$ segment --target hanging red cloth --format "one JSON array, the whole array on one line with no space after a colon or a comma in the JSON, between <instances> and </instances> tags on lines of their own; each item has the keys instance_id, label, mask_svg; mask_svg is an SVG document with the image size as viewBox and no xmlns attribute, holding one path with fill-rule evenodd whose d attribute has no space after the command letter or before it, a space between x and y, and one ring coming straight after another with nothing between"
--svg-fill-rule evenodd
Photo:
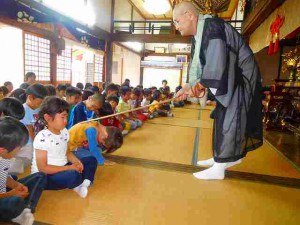
<instances>
[{"instance_id":1,"label":"hanging red cloth","mask_svg":"<svg viewBox=\"0 0 300 225\"><path fill-rule=\"evenodd\" d=\"M271 40L269 45L268 54L269 55L271 55L277 52L278 52L279 48L280 33L280 29L284 22L285 18L285 16L280 16L279 12L279 8L278 8L276 17L274 21L272 23L270 27L271 36ZM275 38L275 42L274 44L274 40Z\"/></svg>"}]
</instances>

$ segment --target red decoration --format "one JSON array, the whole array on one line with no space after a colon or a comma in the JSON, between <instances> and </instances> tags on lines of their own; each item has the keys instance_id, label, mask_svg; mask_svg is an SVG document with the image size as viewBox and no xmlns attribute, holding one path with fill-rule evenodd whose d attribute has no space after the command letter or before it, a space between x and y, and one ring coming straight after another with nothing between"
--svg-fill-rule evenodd
<instances>
[{"instance_id":1,"label":"red decoration","mask_svg":"<svg viewBox=\"0 0 300 225\"><path fill-rule=\"evenodd\" d=\"M278 8L276 17L274 21L272 23L270 27L271 36L271 40L269 45L268 54L269 55L271 55L277 52L278 52L279 48L280 33L280 29L284 22L285 18L285 16L280 16L279 13L279 8ZM274 40L275 38L275 42L274 44Z\"/></svg>"}]
</instances>

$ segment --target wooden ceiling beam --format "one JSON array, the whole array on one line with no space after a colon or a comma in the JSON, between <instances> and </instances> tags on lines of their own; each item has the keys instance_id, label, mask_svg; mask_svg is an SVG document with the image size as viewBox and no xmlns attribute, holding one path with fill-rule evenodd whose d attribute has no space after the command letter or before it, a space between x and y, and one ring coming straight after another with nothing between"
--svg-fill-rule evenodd
<instances>
[{"instance_id":1,"label":"wooden ceiling beam","mask_svg":"<svg viewBox=\"0 0 300 225\"><path fill-rule=\"evenodd\" d=\"M60 22L71 22L77 27L89 31L87 32L101 39L108 41L110 38L110 33L98 27L94 26L91 28L87 27L87 26L80 23L76 21L71 18L64 15L56 11L51 9L44 5L36 1L32 0L17 0L22 3L23 3L28 6L44 13L51 17L57 18L56 19Z\"/></svg>"},{"instance_id":2,"label":"wooden ceiling beam","mask_svg":"<svg viewBox=\"0 0 300 225\"><path fill-rule=\"evenodd\" d=\"M131 5L132 5L135 10L142 18L146 20L146 17L145 16L139 9L131 0L127 0L130 4Z\"/></svg>"},{"instance_id":3,"label":"wooden ceiling beam","mask_svg":"<svg viewBox=\"0 0 300 225\"><path fill-rule=\"evenodd\" d=\"M178 35L173 35L167 34L157 35L137 34L119 33L111 35L112 41L117 42L131 42L150 43L191 43L191 36L185 36L185 37Z\"/></svg>"}]
</instances>

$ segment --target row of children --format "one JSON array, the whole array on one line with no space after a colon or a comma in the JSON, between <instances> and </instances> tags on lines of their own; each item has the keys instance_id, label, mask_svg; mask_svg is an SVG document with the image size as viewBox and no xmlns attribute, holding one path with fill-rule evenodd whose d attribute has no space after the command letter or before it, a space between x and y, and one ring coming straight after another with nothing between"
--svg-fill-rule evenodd
<instances>
[{"instance_id":1,"label":"row of children","mask_svg":"<svg viewBox=\"0 0 300 225\"><path fill-rule=\"evenodd\" d=\"M40 196L43 190L56 190L71 188L82 197L87 197L88 188L93 182L97 164L103 165L107 161L102 155L102 151L109 153L114 151L122 145L123 141L121 130L128 129L136 129L149 115L160 114L158 106L150 106L148 111L144 111L126 114L117 118L116 117L101 121L102 124L97 122L79 123L95 116L109 115L117 112L122 112L140 105L150 104L152 98L153 102L161 100L161 95L155 90L151 96L151 90L132 89L128 86L123 86L119 89L117 85L109 83L103 95L94 93L85 100L81 102L82 92L76 88L70 86L66 93L66 101L60 97L50 96L46 88L40 84L32 84L25 90L26 100L22 107L21 102L14 98L5 98L0 101L0 115L5 118L0 119L0 175L0 220L12 220L20 224L32 224L34 211ZM31 164L31 175L18 181L14 180L10 175L21 173L23 168ZM162 109L162 112L168 113L168 109ZM8 160L16 155L16 160ZM69 132L65 127L69 124ZM112 125L106 127L102 125ZM119 101L119 92L121 96ZM17 121L21 119L21 123Z\"/></svg>"}]
</instances>

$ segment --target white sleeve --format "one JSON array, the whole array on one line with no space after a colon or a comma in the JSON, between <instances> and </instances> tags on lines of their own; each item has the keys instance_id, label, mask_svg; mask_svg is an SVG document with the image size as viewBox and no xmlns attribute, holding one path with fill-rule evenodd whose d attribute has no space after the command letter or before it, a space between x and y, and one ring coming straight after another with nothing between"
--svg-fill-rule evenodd
<instances>
[{"instance_id":1,"label":"white sleeve","mask_svg":"<svg viewBox=\"0 0 300 225\"><path fill-rule=\"evenodd\" d=\"M33 148L36 149L40 150L44 150L48 151L49 149L49 144L47 139L46 138L45 130L44 132L43 130L41 131L35 136L33 144Z\"/></svg>"}]
</instances>

